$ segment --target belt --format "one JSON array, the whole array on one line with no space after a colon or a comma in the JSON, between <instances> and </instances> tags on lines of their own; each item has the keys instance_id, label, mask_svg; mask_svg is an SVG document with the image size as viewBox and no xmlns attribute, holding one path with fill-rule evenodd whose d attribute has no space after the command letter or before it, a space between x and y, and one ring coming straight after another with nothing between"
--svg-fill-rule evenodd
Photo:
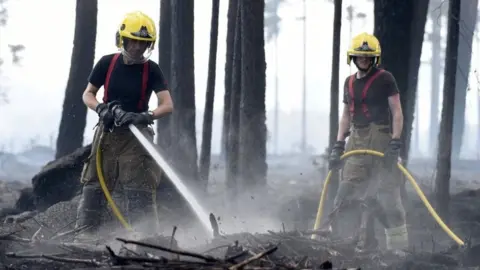
<instances>
[{"instance_id":1,"label":"belt","mask_svg":"<svg viewBox=\"0 0 480 270\"><path fill-rule=\"evenodd\" d=\"M384 133L389 133L390 131L390 126L388 124L374 123L352 123L353 130L354 129L363 129L367 128L371 126L371 124L379 125L380 126L385 126L383 127L378 130Z\"/></svg>"},{"instance_id":2,"label":"belt","mask_svg":"<svg viewBox=\"0 0 480 270\"><path fill-rule=\"evenodd\" d=\"M370 123L361 124L359 123L352 123L353 128L356 129L362 129L366 128L370 126Z\"/></svg>"}]
</instances>

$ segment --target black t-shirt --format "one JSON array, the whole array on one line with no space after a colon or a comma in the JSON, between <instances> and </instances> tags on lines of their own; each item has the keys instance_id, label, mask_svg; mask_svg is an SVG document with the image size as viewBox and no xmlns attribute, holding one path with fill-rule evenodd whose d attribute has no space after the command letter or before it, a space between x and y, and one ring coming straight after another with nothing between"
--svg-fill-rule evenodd
<instances>
[{"instance_id":1,"label":"black t-shirt","mask_svg":"<svg viewBox=\"0 0 480 270\"><path fill-rule=\"evenodd\" d=\"M388 99L389 97L399 93L396 81L393 75L389 72L385 70L376 75L381 69L373 68L366 76L359 79L353 73L354 78L353 83L354 96L353 100L354 108L352 123L357 124L367 124L372 122L380 124L390 124L390 112ZM346 78L344 85L344 92L343 103L348 104L350 108L352 102L352 98L349 92L349 86L350 76ZM376 76L371 83L366 93L365 99L363 101L363 91L367 83L373 76ZM365 114L363 104L366 104L368 109L368 115Z\"/></svg>"},{"instance_id":2,"label":"black t-shirt","mask_svg":"<svg viewBox=\"0 0 480 270\"><path fill-rule=\"evenodd\" d=\"M126 111L131 112L143 112L148 110L148 105L152 92L168 91L167 84L159 65L151 60L148 60L149 70L147 86L143 108L137 107L141 99L142 83L144 64L126 65L123 61L123 57L121 54L117 60L110 76L108 88L107 102L118 101L122 104L122 108ZM104 85L106 79L109 66L115 54L110 54L102 57L95 65L88 79L91 84L99 88Z\"/></svg>"}]
</instances>

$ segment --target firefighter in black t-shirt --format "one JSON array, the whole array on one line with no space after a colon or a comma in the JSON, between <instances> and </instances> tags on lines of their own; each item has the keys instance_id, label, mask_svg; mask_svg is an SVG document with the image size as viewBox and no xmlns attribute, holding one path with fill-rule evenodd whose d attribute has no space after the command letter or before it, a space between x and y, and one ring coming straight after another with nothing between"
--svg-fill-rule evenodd
<instances>
[{"instance_id":1,"label":"firefighter in black t-shirt","mask_svg":"<svg viewBox=\"0 0 480 270\"><path fill-rule=\"evenodd\" d=\"M400 250L408 247L408 236L405 217L405 211L402 204L400 194L400 187L404 182L400 175L399 170L394 168L399 160L401 144L400 138L403 127L403 115L400 103L399 92L395 79L391 73L376 66L380 63L381 55L380 44L376 37L365 32L353 38L347 57L348 65L352 60L358 69L356 73L346 78L344 86L344 108L340 123L336 142L330 156L330 169L339 169L341 165L340 157L344 152L359 149L369 149L381 152L386 156L382 159L366 155L360 155L349 157L345 162L337 195L334 202L334 209L339 209L356 201L353 205L361 205L362 218L357 240L359 250L368 249L374 243L367 233L372 224L370 216L374 214L385 227L387 249ZM350 136L345 146L345 134L350 130Z\"/></svg>"},{"instance_id":2,"label":"firefighter in black t-shirt","mask_svg":"<svg viewBox=\"0 0 480 270\"><path fill-rule=\"evenodd\" d=\"M142 12L133 12L127 14L122 21L116 34L116 45L122 53L104 55L94 67L89 78L89 83L83 95L84 104L99 114L99 124L96 129L92 145L92 152L84 167L81 178L84 184L82 197L78 207L76 227L89 226L88 230L83 232L76 240L85 240L95 238L95 234L105 217L107 202L100 186L96 168L96 159L95 152L99 146L102 152L102 166L106 185L111 193L115 203L131 225L137 222L145 216L156 211L154 203L154 192L158 184L161 172L156 163L128 128L128 124L134 124L152 143L154 134L150 126L154 120L172 112L173 105L166 81L158 64L148 59L154 49L156 40L156 29L154 21ZM153 91L158 99L158 106L152 111L148 111L148 102ZM111 109L112 102L120 104L122 113L115 116ZM99 103L96 98L97 91L104 85L104 94L103 103ZM148 229L156 229L153 221L147 224Z\"/></svg>"}]
</instances>

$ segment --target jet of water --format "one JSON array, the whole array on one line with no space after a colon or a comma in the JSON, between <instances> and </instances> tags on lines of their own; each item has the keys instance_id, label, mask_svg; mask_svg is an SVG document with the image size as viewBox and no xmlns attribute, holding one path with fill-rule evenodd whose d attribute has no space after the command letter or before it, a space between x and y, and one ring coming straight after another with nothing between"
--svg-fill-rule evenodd
<instances>
[{"instance_id":1,"label":"jet of water","mask_svg":"<svg viewBox=\"0 0 480 270\"><path fill-rule=\"evenodd\" d=\"M145 137L138 129L138 128L130 123L129 128L134 135L162 169L178 190L186 200L196 215L202 225L207 232L210 237L213 237L213 233L210 222L209 216L202 206L197 200L193 194L185 185L182 180L178 175L162 156L155 148Z\"/></svg>"}]
</instances>

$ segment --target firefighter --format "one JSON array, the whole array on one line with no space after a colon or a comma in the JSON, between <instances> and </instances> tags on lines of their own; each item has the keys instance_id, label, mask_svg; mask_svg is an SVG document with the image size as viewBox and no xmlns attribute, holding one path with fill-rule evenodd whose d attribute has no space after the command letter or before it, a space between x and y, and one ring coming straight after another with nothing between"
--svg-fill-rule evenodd
<instances>
[{"instance_id":1,"label":"firefighter","mask_svg":"<svg viewBox=\"0 0 480 270\"><path fill-rule=\"evenodd\" d=\"M347 62L350 66L352 61L358 69L356 73L346 78L344 85L343 112L340 121L337 140L332 149L329 159L329 169L339 169L343 165L339 187L334 203L334 209L340 209L344 206L351 205L361 205L361 224L356 236L358 250L367 250L375 247L377 241L368 236L373 229L372 215L379 218L380 223L385 226L386 242L387 249L400 251L408 247L408 237L405 214L400 195L400 187L404 183L400 176L399 170L395 168L398 161L402 145L400 139L403 127L403 113L401 108L399 91L394 76L389 72L378 67L381 60L381 48L378 39L373 35L366 33L361 33L353 38L347 54ZM359 155L350 157L344 162L340 162L340 157L344 152L358 149L369 149L384 152L384 158L373 157L368 155ZM345 135L351 132L346 144Z\"/></svg>"},{"instance_id":2,"label":"firefighter","mask_svg":"<svg viewBox=\"0 0 480 270\"><path fill-rule=\"evenodd\" d=\"M77 211L76 227L89 227L75 240L80 241L95 238L101 224L111 217L106 210L107 202L100 186L96 168L96 151L99 146L102 154L102 169L107 186L117 206L130 224L140 221L146 215L152 214L155 210L154 193L161 175L161 171L155 162L128 128L128 124L134 124L152 143L154 135L151 125L154 120L172 112L173 105L166 81L158 64L148 59L154 49L157 37L155 24L153 20L145 14L137 11L126 14L119 26L116 36L116 45L121 52L103 56L95 65L89 77L87 86L82 97L86 106L98 114L99 120L92 144L92 151L82 171L81 179L83 186L81 199ZM153 91L158 98L158 106L153 110L149 110L148 102ZM96 98L96 94L103 85L104 89L103 102L99 103ZM152 220L146 227L156 229ZM118 104L114 114L111 104Z\"/></svg>"}]
</instances>

